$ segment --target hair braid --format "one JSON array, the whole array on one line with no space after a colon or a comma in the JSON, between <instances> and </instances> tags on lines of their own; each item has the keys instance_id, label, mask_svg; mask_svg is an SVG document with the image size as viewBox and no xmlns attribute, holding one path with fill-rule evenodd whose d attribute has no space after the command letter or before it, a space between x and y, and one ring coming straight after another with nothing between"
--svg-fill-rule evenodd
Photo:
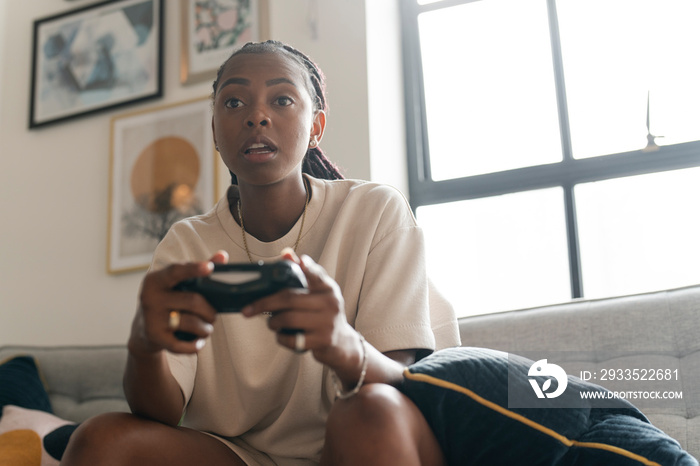
<instances>
[{"instance_id":1,"label":"hair braid","mask_svg":"<svg viewBox=\"0 0 700 466\"><path fill-rule=\"evenodd\" d=\"M294 48L279 41L269 40L265 42L257 43L250 42L234 52L220 67L213 85L212 100L215 97L219 82L227 63L235 56L243 54L283 53L291 56L308 75L311 86L309 92L312 97L315 110L324 112L328 109L325 91L325 78L319 67L306 55ZM345 178L336 165L327 158L319 146L308 149L302 164L302 172L317 178L332 180ZM237 185L237 176L231 172L232 183Z\"/></svg>"}]
</instances>

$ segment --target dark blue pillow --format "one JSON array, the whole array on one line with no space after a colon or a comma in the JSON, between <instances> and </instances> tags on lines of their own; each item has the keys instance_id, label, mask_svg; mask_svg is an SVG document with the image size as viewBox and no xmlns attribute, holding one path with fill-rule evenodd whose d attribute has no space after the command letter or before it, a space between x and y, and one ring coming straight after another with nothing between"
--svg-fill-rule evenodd
<instances>
[{"instance_id":1,"label":"dark blue pillow","mask_svg":"<svg viewBox=\"0 0 700 466\"><path fill-rule=\"evenodd\" d=\"M450 465L506 465L515 464L564 466L569 465L630 465L697 466L698 462L680 447L679 443L652 425L638 409L623 399L603 408L582 405L576 407L508 408L509 386L518 385L532 391L527 375L534 361L494 350L462 347L439 351L406 368L402 391L418 406L433 430ZM567 384L577 390L606 391L603 387L569 376Z\"/></svg>"},{"instance_id":2,"label":"dark blue pillow","mask_svg":"<svg viewBox=\"0 0 700 466\"><path fill-rule=\"evenodd\" d=\"M28 409L40 410L49 413L53 413L49 398L33 357L29 356L17 356L6 361L0 365L0 416L5 405L13 405Z\"/></svg>"}]
</instances>

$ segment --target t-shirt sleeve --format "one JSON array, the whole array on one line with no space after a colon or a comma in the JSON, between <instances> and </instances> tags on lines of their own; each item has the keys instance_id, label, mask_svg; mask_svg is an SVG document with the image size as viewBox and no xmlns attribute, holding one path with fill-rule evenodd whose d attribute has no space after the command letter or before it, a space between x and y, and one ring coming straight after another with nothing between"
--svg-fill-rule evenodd
<instances>
[{"instance_id":1,"label":"t-shirt sleeve","mask_svg":"<svg viewBox=\"0 0 700 466\"><path fill-rule=\"evenodd\" d=\"M208 259L209 255L208 251L203 243L203 239L199 237L189 223L189 218L172 225L168 232L157 246L151 263L150 270L159 270L173 263L181 263Z\"/></svg>"},{"instance_id":2,"label":"t-shirt sleeve","mask_svg":"<svg viewBox=\"0 0 700 466\"><path fill-rule=\"evenodd\" d=\"M460 346L461 344L461 339L457 320L453 306L439 291L432 281L429 278L429 300L431 320L431 325L436 342L436 350Z\"/></svg>"},{"instance_id":3,"label":"t-shirt sleeve","mask_svg":"<svg viewBox=\"0 0 700 466\"><path fill-rule=\"evenodd\" d=\"M381 352L405 349L416 349L435 350L435 340L430 326L428 281L425 272L424 256L416 244L420 243L421 231L415 225L395 230L380 240L369 253L358 306L357 318L355 323L356 329Z\"/></svg>"},{"instance_id":4,"label":"t-shirt sleeve","mask_svg":"<svg viewBox=\"0 0 700 466\"><path fill-rule=\"evenodd\" d=\"M385 206L375 231L375 237L369 252L359 300L357 318L355 322L356 329L381 351L412 349L432 351L459 344L457 324L453 309L449 302L443 298L431 283L427 275L423 232L417 224L408 204L398 190L383 190Z\"/></svg>"}]
</instances>

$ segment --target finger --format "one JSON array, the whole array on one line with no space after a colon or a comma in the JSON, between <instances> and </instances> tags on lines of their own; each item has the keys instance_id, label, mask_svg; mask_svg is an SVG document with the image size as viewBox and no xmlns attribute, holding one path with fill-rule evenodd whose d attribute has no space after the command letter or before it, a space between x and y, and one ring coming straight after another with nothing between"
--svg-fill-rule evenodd
<instances>
[{"instance_id":1,"label":"finger","mask_svg":"<svg viewBox=\"0 0 700 466\"><path fill-rule=\"evenodd\" d=\"M206 299L199 293L187 291L174 291L163 296L161 303L162 307L170 312L170 310L180 310L194 315L208 323L213 323L216 318L217 312Z\"/></svg>"},{"instance_id":2,"label":"finger","mask_svg":"<svg viewBox=\"0 0 700 466\"><path fill-rule=\"evenodd\" d=\"M139 347L146 352L151 352L163 349L179 353L194 353L200 350L204 345L205 339L213 330L213 326L203 321L197 317L181 311L171 311L147 317L141 311L137 316L132 327L132 333L130 337L130 344Z\"/></svg>"},{"instance_id":3,"label":"finger","mask_svg":"<svg viewBox=\"0 0 700 466\"><path fill-rule=\"evenodd\" d=\"M312 258L307 255L302 255L299 264L307 280L309 291L319 291L333 288L334 281L330 277L323 267L315 262Z\"/></svg>"},{"instance_id":4,"label":"finger","mask_svg":"<svg viewBox=\"0 0 700 466\"><path fill-rule=\"evenodd\" d=\"M298 264L300 263L300 260L295 251L290 247L286 247L282 250L281 254L283 259L289 260Z\"/></svg>"},{"instance_id":5,"label":"finger","mask_svg":"<svg viewBox=\"0 0 700 466\"><path fill-rule=\"evenodd\" d=\"M308 334L302 331L281 331L276 333L278 344L288 348L299 354L303 353L312 348L313 344L310 340Z\"/></svg>"},{"instance_id":6,"label":"finger","mask_svg":"<svg viewBox=\"0 0 700 466\"><path fill-rule=\"evenodd\" d=\"M149 282L144 284L143 288L140 294L140 311L144 318L144 323L149 327L161 329L168 321L169 313L173 310L177 310L189 312L196 315L203 320L209 323L213 323L216 318L216 311L211 305L201 294L188 291L173 290L172 288L163 288L162 286L152 282L149 277Z\"/></svg>"},{"instance_id":7,"label":"finger","mask_svg":"<svg viewBox=\"0 0 700 466\"><path fill-rule=\"evenodd\" d=\"M212 261L202 261L183 264L173 264L156 273L156 280L162 285L167 288L171 288L185 280L201 276L209 275L213 271L214 265Z\"/></svg>"},{"instance_id":8,"label":"finger","mask_svg":"<svg viewBox=\"0 0 700 466\"><path fill-rule=\"evenodd\" d=\"M167 349L172 352L175 353L192 354L197 352L203 348L206 344L207 340L203 338L199 339L195 339L190 341L177 339L173 339L175 341L167 345Z\"/></svg>"},{"instance_id":9,"label":"finger","mask_svg":"<svg viewBox=\"0 0 700 466\"><path fill-rule=\"evenodd\" d=\"M223 250L218 250L210 259L210 261L216 264L224 264L228 263L229 259L229 255L227 251Z\"/></svg>"},{"instance_id":10,"label":"finger","mask_svg":"<svg viewBox=\"0 0 700 466\"><path fill-rule=\"evenodd\" d=\"M247 317L265 313L278 314L294 310L298 311L319 309L321 306L315 303L313 299L309 300L310 295L308 290L300 288L288 288L279 291L273 294L259 299L243 308L242 313Z\"/></svg>"},{"instance_id":11,"label":"finger","mask_svg":"<svg viewBox=\"0 0 700 466\"><path fill-rule=\"evenodd\" d=\"M197 316L187 312L175 311L171 311L170 315L179 315L176 326L171 325L173 319L169 319L168 326L168 330L172 332L175 336L177 338L183 341L192 341L200 339L204 339L210 336L214 329L212 324L203 320Z\"/></svg>"},{"instance_id":12,"label":"finger","mask_svg":"<svg viewBox=\"0 0 700 466\"><path fill-rule=\"evenodd\" d=\"M311 332L316 330L325 325L319 317L318 310L308 309L293 309L293 310L274 312L267 320L267 324L269 329L275 332L285 331L291 329L298 329Z\"/></svg>"}]
</instances>

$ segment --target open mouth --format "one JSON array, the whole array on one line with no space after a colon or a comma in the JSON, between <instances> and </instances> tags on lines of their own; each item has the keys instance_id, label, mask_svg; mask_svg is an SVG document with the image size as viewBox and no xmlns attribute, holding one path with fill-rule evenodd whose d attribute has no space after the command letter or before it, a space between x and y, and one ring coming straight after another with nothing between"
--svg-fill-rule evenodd
<instances>
[{"instance_id":1,"label":"open mouth","mask_svg":"<svg viewBox=\"0 0 700 466\"><path fill-rule=\"evenodd\" d=\"M243 152L248 155L263 154L274 152L275 148L269 145L261 143L253 143Z\"/></svg>"}]
</instances>

